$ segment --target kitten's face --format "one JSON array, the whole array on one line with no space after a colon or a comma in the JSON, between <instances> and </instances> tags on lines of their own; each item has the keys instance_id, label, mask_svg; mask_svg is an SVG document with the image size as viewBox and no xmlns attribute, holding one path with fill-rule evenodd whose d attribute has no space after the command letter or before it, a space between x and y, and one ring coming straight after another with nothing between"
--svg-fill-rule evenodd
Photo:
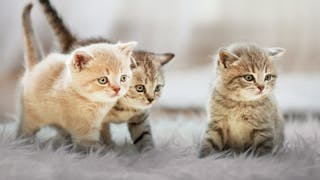
<instances>
[{"instance_id":1,"label":"kitten's face","mask_svg":"<svg viewBox=\"0 0 320 180\"><path fill-rule=\"evenodd\" d=\"M154 104L157 99L161 96L162 90L164 86L164 80L163 75L161 71L161 67L172 59L175 56L172 54L157 54L145 52L139 51L141 52L134 52L133 56L136 58L137 66L133 70L133 76L131 85L127 93L121 100L130 106L141 109L145 109L148 108Z\"/></svg>"},{"instance_id":2,"label":"kitten's face","mask_svg":"<svg viewBox=\"0 0 320 180\"><path fill-rule=\"evenodd\" d=\"M231 56L226 52L228 54L220 54L220 58L226 58L227 61L219 61L218 65L219 67L219 71L224 92L231 98L235 100L246 101L252 101L257 100L270 94L273 90L275 86L277 74L272 60L268 50L262 49L255 46L250 46L243 50L239 49L232 52Z\"/></svg>"},{"instance_id":3,"label":"kitten's face","mask_svg":"<svg viewBox=\"0 0 320 180\"><path fill-rule=\"evenodd\" d=\"M72 71L71 76L73 86L80 94L93 101L100 102L113 102L117 100L125 94L130 86L132 76L132 72L130 67L131 63L130 58L131 54L131 50L135 44L127 44L119 44L115 45L103 44L97 44L82 48L75 51L72 61L69 65Z\"/></svg>"}]
</instances>

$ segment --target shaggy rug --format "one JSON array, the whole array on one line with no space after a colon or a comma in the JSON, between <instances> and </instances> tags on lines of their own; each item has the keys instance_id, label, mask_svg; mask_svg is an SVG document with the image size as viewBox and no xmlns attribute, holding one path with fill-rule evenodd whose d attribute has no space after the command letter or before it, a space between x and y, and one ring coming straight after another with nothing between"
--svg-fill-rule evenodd
<instances>
[{"instance_id":1,"label":"shaggy rug","mask_svg":"<svg viewBox=\"0 0 320 180\"><path fill-rule=\"evenodd\" d=\"M247 180L254 179L286 179L295 180L320 179L320 124L317 120L310 119L306 121L288 121L286 125L286 141L284 149L276 155L269 155L259 158L241 155L239 156L230 156L222 158L219 154L203 159L197 159L197 151L201 135L205 126L205 121L197 117L188 117L188 121L183 119L186 118L182 115L174 120L157 120L152 122L152 126L156 145L156 149L143 154L138 153L129 139L127 128L123 125L112 126L112 130L117 147L105 154L93 153L86 154L72 153L66 150L66 146L62 146L58 148L53 148L52 143L47 143L44 147L37 144L27 144L22 141L12 138L12 133L14 130L14 125L3 125L1 128L0 147L0 179L30 179L34 180L41 179L75 179L79 180L84 179L140 179L180 179L184 180L193 179L220 179L218 180L231 179ZM40 132L40 138L48 135L54 133L47 129Z\"/></svg>"}]
</instances>

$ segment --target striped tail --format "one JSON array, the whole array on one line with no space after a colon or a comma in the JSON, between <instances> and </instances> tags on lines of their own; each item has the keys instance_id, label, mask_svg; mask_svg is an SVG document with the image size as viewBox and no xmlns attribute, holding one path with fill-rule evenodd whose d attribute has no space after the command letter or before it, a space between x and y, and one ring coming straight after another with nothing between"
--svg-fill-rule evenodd
<instances>
[{"instance_id":1,"label":"striped tail","mask_svg":"<svg viewBox=\"0 0 320 180\"><path fill-rule=\"evenodd\" d=\"M43 57L41 48L38 43L36 39L36 37L34 31L32 27L32 23L30 15L31 14L31 10L33 6L31 2L24 7L22 17L22 23L24 35L25 57L26 70L31 70L36 63Z\"/></svg>"},{"instance_id":2,"label":"striped tail","mask_svg":"<svg viewBox=\"0 0 320 180\"><path fill-rule=\"evenodd\" d=\"M49 0L38 0L43 10L50 25L58 39L60 46L61 51L64 53L68 52L71 48L73 43L76 39L69 30L66 26L63 21L59 16L56 10L54 9Z\"/></svg>"}]
</instances>

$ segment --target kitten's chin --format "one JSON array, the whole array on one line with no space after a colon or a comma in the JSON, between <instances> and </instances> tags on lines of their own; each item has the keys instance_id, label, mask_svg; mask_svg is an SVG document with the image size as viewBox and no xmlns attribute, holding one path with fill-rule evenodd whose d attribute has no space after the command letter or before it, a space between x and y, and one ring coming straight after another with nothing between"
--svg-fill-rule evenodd
<instances>
[{"instance_id":1,"label":"kitten's chin","mask_svg":"<svg viewBox=\"0 0 320 180\"><path fill-rule=\"evenodd\" d=\"M256 101L261 99L267 96L266 95L265 93L257 93L255 94L247 94L242 96L243 101Z\"/></svg>"},{"instance_id":2,"label":"kitten's chin","mask_svg":"<svg viewBox=\"0 0 320 180\"><path fill-rule=\"evenodd\" d=\"M144 110L150 108L153 104L154 103L150 103L148 104L144 103L133 102L129 104L131 105L130 106L135 108L138 109Z\"/></svg>"}]
</instances>

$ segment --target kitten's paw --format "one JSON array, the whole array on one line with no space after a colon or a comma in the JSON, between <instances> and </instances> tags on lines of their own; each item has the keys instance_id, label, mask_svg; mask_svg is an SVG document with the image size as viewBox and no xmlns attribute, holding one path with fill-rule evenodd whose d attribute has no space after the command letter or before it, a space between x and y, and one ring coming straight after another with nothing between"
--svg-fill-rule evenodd
<instances>
[{"instance_id":1,"label":"kitten's paw","mask_svg":"<svg viewBox=\"0 0 320 180\"><path fill-rule=\"evenodd\" d=\"M83 141L76 143L74 147L75 152L76 151L85 152L94 152L103 150L106 146L99 141Z\"/></svg>"},{"instance_id":2,"label":"kitten's paw","mask_svg":"<svg viewBox=\"0 0 320 180\"><path fill-rule=\"evenodd\" d=\"M149 143L147 144L143 144L142 146L138 147L139 152L144 153L152 150L153 148L154 150L154 146L153 143Z\"/></svg>"},{"instance_id":3,"label":"kitten's paw","mask_svg":"<svg viewBox=\"0 0 320 180\"><path fill-rule=\"evenodd\" d=\"M273 149L273 143L271 142L267 142L262 144L261 145L254 149L254 154L258 156L262 156L267 154L272 153Z\"/></svg>"},{"instance_id":4,"label":"kitten's paw","mask_svg":"<svg viewBox=\"0 0 320 180\"><path fill-rule=\"evenodd\" d=\"M198 158L204 158L211 155L214 151L215 150L209 147L201 147L198 153Z\"/></svg>"}]
</instances>

